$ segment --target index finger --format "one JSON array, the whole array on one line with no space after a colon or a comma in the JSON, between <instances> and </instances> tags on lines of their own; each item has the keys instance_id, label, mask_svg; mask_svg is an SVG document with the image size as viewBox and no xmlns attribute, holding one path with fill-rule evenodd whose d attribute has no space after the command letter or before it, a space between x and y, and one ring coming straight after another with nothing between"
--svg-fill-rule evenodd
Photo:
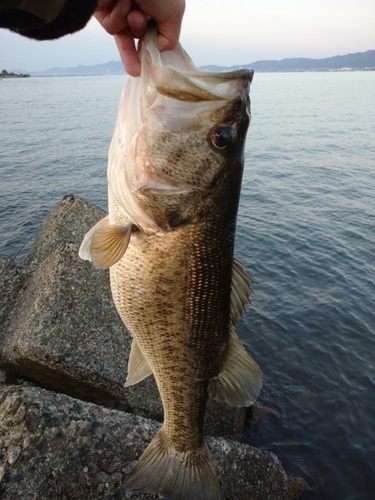
<instances>
[{"instance_id":1,"label":"index finger","mask_svg":"<svg viewBox=\"0 0 375 500\"><path fill-rule=\"evenodd\" d=\"M136 77L140 76L140 62L137 51L135 46L135 42L132 34L128 30L124 30L124 31L118 34L114 35L115 42L118 48L122 62L124 66L127 73L131 76Z\"/></svg>"}]
</instances>

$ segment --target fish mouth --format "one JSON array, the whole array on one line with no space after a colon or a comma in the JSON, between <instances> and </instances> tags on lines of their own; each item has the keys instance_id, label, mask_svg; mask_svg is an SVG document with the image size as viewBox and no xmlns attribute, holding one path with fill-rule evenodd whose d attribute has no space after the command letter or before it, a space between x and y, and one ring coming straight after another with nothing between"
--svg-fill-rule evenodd
<instances>
[{"instance_id":1,"label":"fish mouth","mask_svg":"<svg viewBox=\"0 0 375 500\"><path fill-rule=\"evenodd\" d=\"M188 103L198 103L214 101L229 101L241 94L248 94L254 73L253 69L244 68L232 71L220 72L200 71L179 43L172 51L159 52L157 45L157 30L155 24L148 29L141 43L141 84L146 90L143 101L143 107L150 107L155 100L158 94Z\"/></svg>"},{"instance_id":2,"label":"fish mouth","mask_svg":"<svg viewBox=\"0 0 375 500\"><path fill-rule=\"evenodd\" d=\"M182 101L192 103L198 102L225 101L231 100L240 94L248 93L248 89L253 78L254 70L240 70L232 72L205 74L200 73L186 74L178 71L173 68L167 68L159 72L157 82L155 86L157 92L161 95Z\"/></svg>"},{"instance_id":3,"label":"fish mouth","mask_svg":"<svg viewBox=\"0 0 375 500\"><path fill-rule=\"evenodd\" d=\"M161 228L148 211L145 204L140 205L140 197L148 193L155 197L158 192L167 203L173 204L173 197L182 199L183 194L195 199L195 193L203 193L211 186L210 167L214 162L212 155L218 152L212 148L210 141L212 128L220 123L231 126L236 129L236 133L244 128L244 106L234 106L235 101L247 102L250 84L253 78L253 70L245 69L220 73L202 72L194 64L179 43L174 50L160 53L157 48L157 32L155 27L148 30L142 42L141 53L141 74L139 78L129 77L125 91L121 97L116 127L109 154L108 181L109 194L126 213L134 224L146 231L158 232ZM185 134L193 137L195 133L198 140L189 142L189 153L196 150L198 142L205 144L204 137L208 138L208 146L212 151L205 150L202 167L197 166L195 177L181 174L179 178L175 177L171 167L174 161L180 161L176 154L170 162L158 159L164 156L163 146L153 147L159 136L176 138ZM181 141L180 151L185 147ZM220 148L224 155L226 149Z\"/></svg>"}]
</instances>

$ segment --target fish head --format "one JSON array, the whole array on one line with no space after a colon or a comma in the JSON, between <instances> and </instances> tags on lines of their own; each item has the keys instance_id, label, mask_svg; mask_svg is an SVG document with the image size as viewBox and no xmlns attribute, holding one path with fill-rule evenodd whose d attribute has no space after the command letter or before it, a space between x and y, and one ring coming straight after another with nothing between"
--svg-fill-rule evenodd
<instances>
[{"instance_id":1,"label":"fish head","mask_svg":"<svg viewBox=\"0 0 375 500\"><path fill-rule=\"evenodd\" d=\"M172 230L184 224L195 223L214 213L219 205L221 210L234 206L237 211L242 175L245 139L250 118L249 88L254 73L250 70L216 73L199 71L179 44L173 51L159 53L156 42L156 29L152 28L148 32L143 42L141 53L141 76L137 79L130 77L120 101L118 118L109 156L108 180L110 194L139 228L151 232Z\"/></svg>"}]
</instances>

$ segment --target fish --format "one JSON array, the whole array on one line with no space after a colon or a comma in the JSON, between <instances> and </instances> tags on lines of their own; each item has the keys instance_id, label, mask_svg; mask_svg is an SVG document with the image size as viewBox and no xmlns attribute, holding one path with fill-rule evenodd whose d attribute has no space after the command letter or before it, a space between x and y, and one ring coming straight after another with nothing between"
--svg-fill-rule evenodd
<instances>
[{"instance_id":1,"label":"fish","mask_svg":"<svg viewBox=\"0 0 375 500\"><path fill-rule=\"evenodd\" d=\"M250 302L251 280L243 266L234 256L234 241L244 162L244 146L250 118L249 90L254 71L246 69L218 73L199 71L180 44L173 50L160 53L157 47L157 29L152 25L144 36L140 53L141 73L138 78L129 77L120 99L117 121L108 156L108 215L87 232L78 254L99 269L109 268L112 296L119 315L133 337L125 386L131 386L153 374L163 403L164 419L162 426L129 474L126 490L162 494L165 498L175 500L213 500L222 498L220 487L203 434L203 418L208 397L237 406L250 406L256 400L262 385L262 373L258 365L241 344L235 330L237 322Z\"/></svg>"}]
</instances>

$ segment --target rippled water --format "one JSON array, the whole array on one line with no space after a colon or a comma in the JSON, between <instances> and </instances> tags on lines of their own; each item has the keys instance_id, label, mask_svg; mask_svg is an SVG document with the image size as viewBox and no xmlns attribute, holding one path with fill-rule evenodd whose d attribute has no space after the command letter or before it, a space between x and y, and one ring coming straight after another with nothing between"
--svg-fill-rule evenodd
<instances>
[{"instance_id":1,"label":"rippled water","mask_svg":"<svg viewBox=\"0 0 375 500\"><path fill-rule=\"evenodd\" d=\"M253 116L246 149L246 164L236 240L236 255L245 265L255 281L253 306L239 326L239 334L262 368L265 380L260 400L277 409L277 415L267 419L262 427L246 431L245 442L277 453L288 473L304 477L310 484L304 498L326 500L373 499L375 490L375 317L374 313L375 293L375 72L317 73L256 74L251 90ZM65 193L83 193L106 167L106 158L116 116L117 103L125 77L96 77L35 78L0 81L0 253L14 255ZM85 198L106 208L105 174L85 193Z\"/></svg>"}]
</instances>

